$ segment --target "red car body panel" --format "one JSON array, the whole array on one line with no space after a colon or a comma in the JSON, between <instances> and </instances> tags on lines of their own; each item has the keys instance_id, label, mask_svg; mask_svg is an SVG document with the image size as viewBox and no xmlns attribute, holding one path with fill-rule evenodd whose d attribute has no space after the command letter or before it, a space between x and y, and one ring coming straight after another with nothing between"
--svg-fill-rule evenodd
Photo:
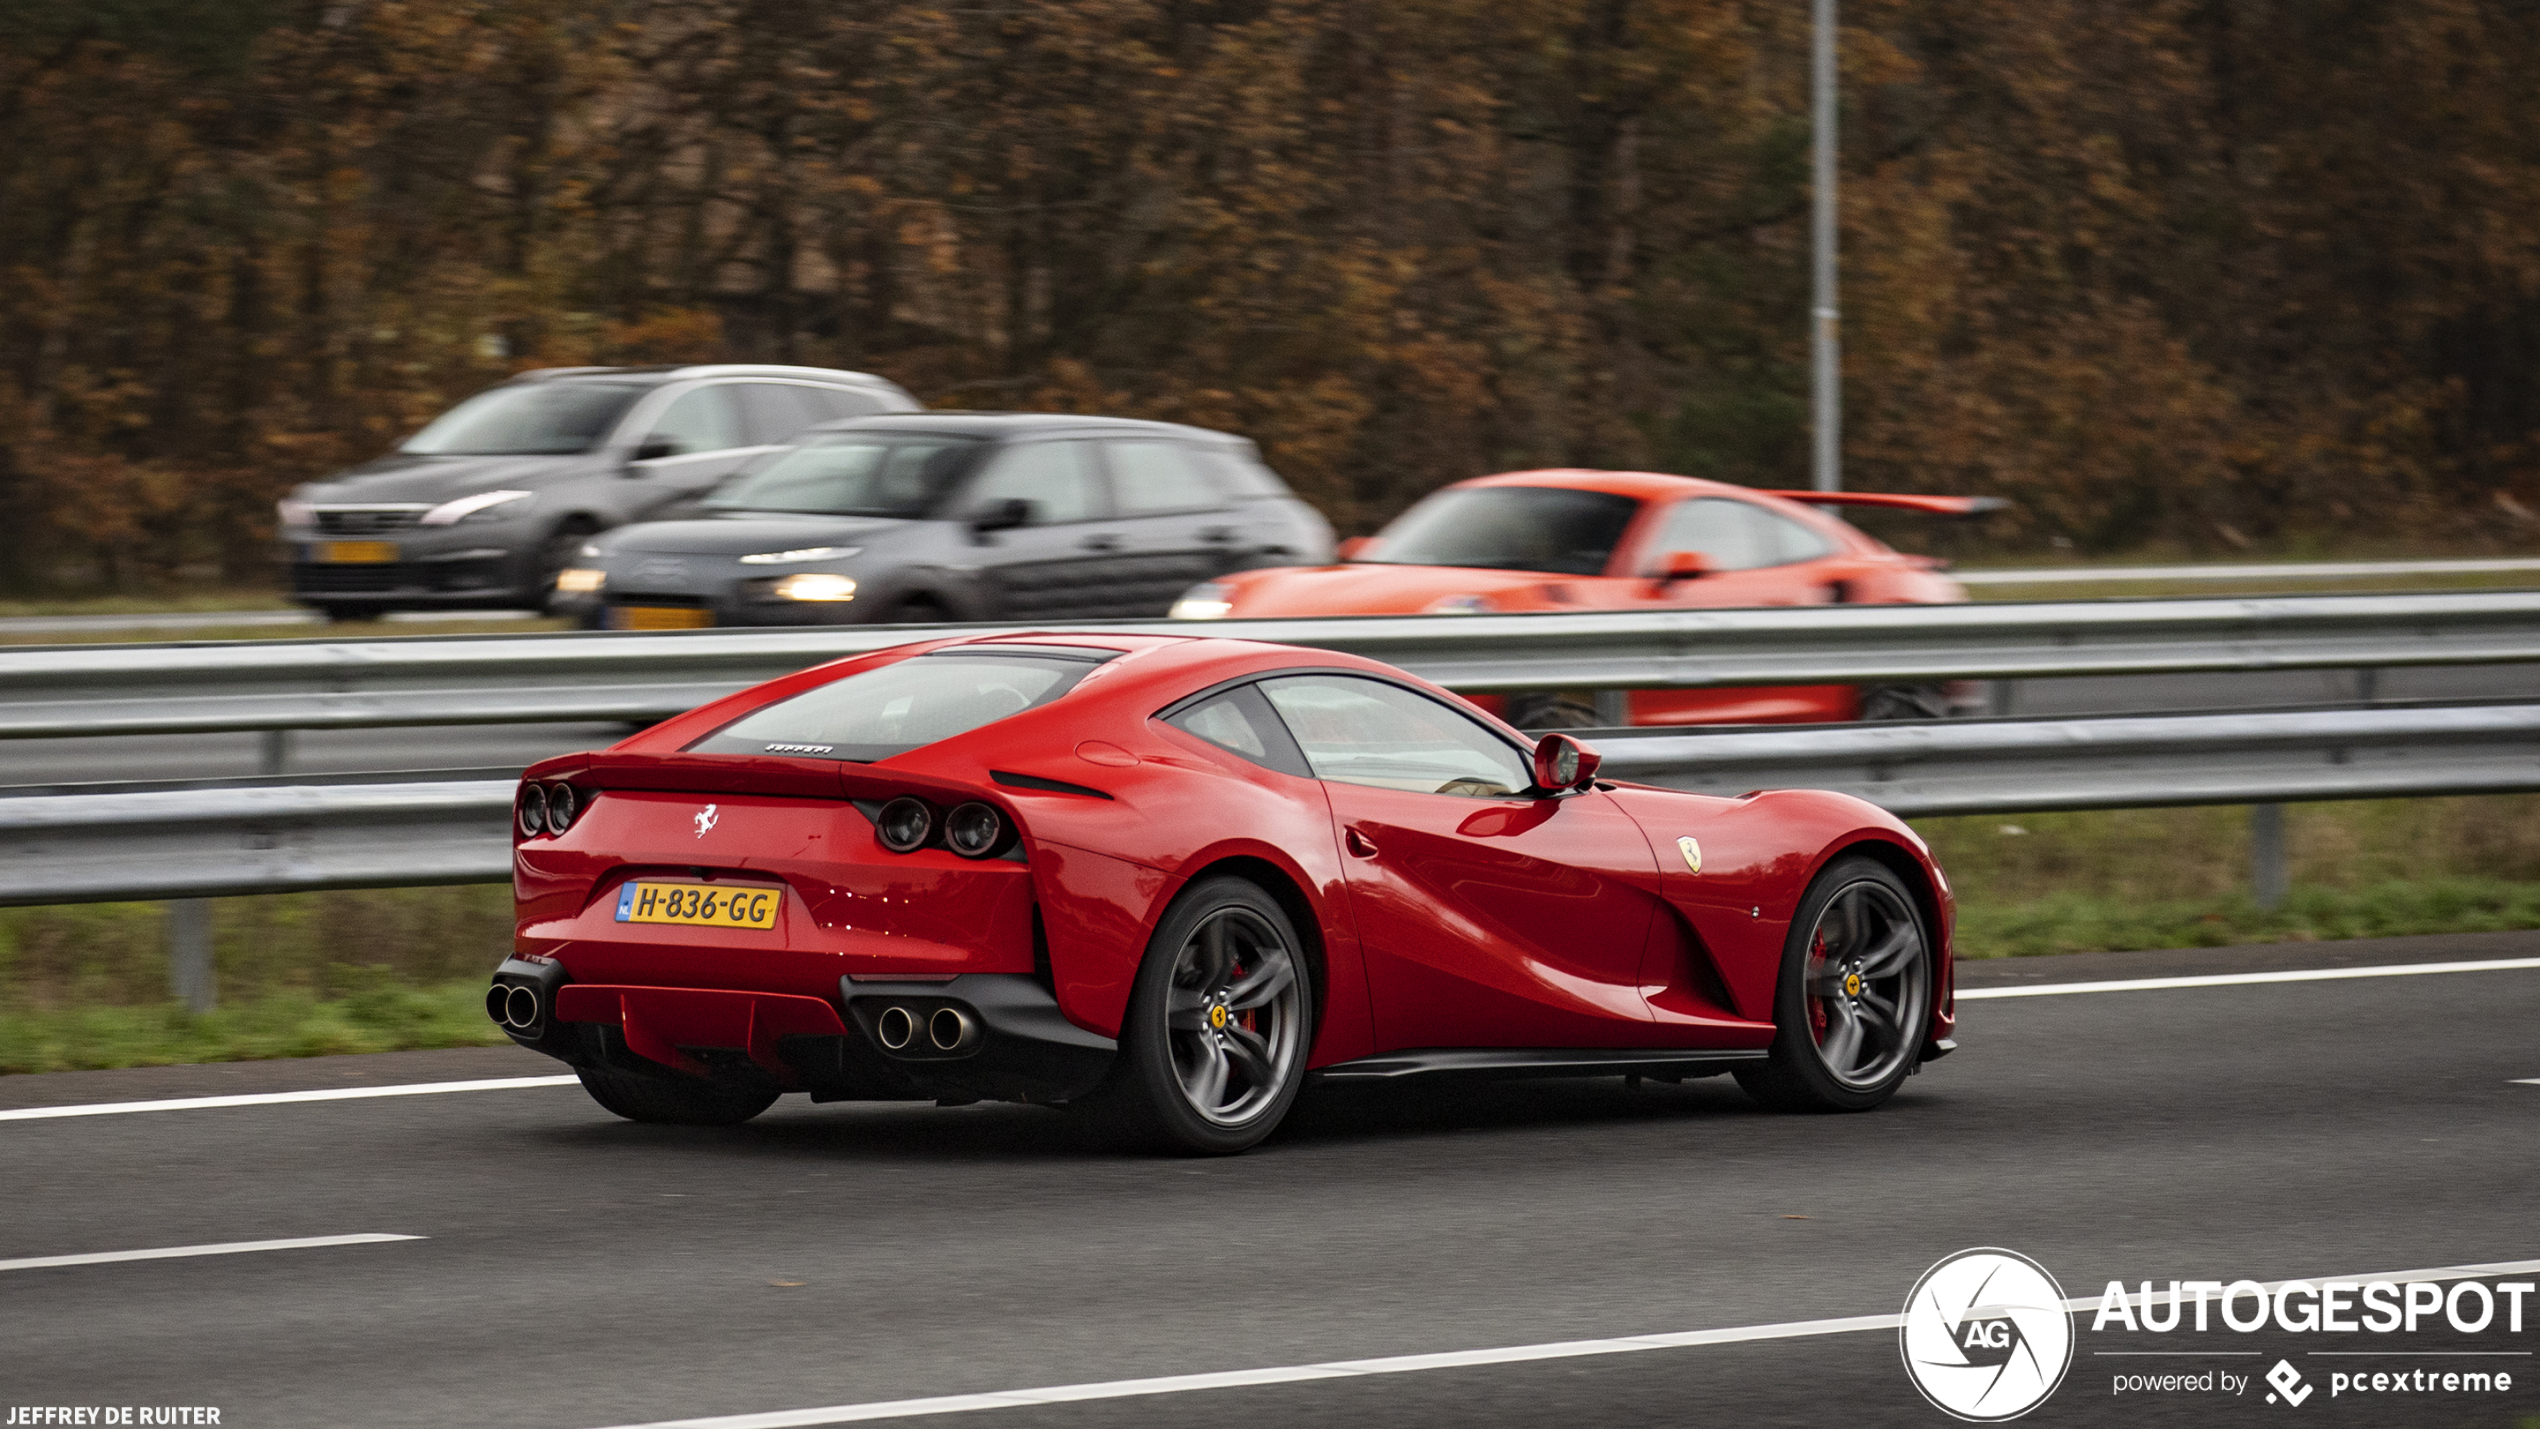
<instances>
[{"instance_id":1,"label":"red car body panel","mask_svg":"<svg viewBox=\"0 0 2540 1429\"><path fill-rule=\"evenodd\" d=\"M1598 491L1643 501L1603 573L1591 576L1381 562L1381 539L1336 566L1263 569L1219 577L1231 617L1252 618L1425 613L1443 600L1478 597L1493 612L1697 609L1851 603L1954 603L1966 600L1965 590L1928 557L1899 553L1822 509L1823 505L1881 506L1948 515L1973 515L1997 505L1987 499L1858 493L1770 492L1694 478L1641 472L1546 470L1499 474L1456 483L1445 490L1501 486L1552 487ZM1746 501L1807 529L1828 544L1825 554L1809 560L1672 581L1659 580L1657 538L1674 504L1700 498ZM1851 686L1798 686L1689 691L1634 691L1628 698L1628 721L1635 725L1851 721L1859 712L1858 692ZM1505 703L1498 696L1475 701L1496 713Z\"/></svg>"},{"instance_id":2,"label":"red car body panel","mask_svg":"<svg viewBox=\"0 0 2540 1429\"><path fill-rule=\"evenodd\" d=\"M1816 869L1847 847L1871 846L1927 897L1946 1016L1948 887L1911 831L1872 805L1829 793L1771 793L1730 800L1615 784L1560 797L1466 798L1325 782L1266 769L1153 717L1179 699L1242 677L1300 668L1362 672L1471 706L1373 660L1223 639L1050 634L992 640L1122 651L1050 703L874 763L683 752L740 715L818 684L958 642L925 642L820 666L714 702L600 751L541 761L526 778L575 783L588 803L565 834L516 837L517 956L570 978L560 1017L621 1025L628 1047L736 1046L782 1078L769 1039L828 1027L802 1000L837 1014L843 980L921 983L983 972L1043 978L1067 1023L1113 1038L1150 937L1180 888L1205 870L1243 872L1286 901L1318 971L1315 1068L1411 1047L1752 1048L1770 1042L1772 987L1792 909ZM942 848L891 854L858 804L904 795L994 804L1019 830L1019 858L963 859ZM762 930L616 922L618 890L640 877L782 889L777 926ZM1699 838L1704 867L1692 873L1675 842Z\"/></svg>"}]
</instances>

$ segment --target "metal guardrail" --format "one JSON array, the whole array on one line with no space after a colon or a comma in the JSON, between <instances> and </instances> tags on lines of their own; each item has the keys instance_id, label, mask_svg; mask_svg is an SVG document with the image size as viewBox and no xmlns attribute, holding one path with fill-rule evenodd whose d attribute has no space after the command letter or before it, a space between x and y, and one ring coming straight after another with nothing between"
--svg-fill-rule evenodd
<instances>
[{"instance_id":1,"label":"metal guardrail","mask_svg":"<svg viewBox=\"0 0 2540 1429\"><path fill-rule=\"evenodd\" d=\"M2540 791L2540 703L1783 728L1694 733L1642 730L1587 731L1615 777L1728 796L1770 786L1844 789L1905 816ZM509 779L433 783L221 786L0 798L0 904L179 898L336 888L502 881L509 876Z\"/></svg>"},{"instance_id":2,"label":"metal guardrail","mask_svg":"<svg viewBox=\"0 0 2540 1429\"><path fill-rule=\"evenodd\" d=\"M1048 628L1230 636L1366 654L1465 692L1713 688L1745 685L1920 684L1951 680L2540 662L2540 591L2009 604L1842 606L1690 611L1113 623ZM50 647L0 654L0 738L659 719L783 672L912 640L995 627L852 626L664 633L568 633L371 640Z\"/></svg>"}]
</instances>

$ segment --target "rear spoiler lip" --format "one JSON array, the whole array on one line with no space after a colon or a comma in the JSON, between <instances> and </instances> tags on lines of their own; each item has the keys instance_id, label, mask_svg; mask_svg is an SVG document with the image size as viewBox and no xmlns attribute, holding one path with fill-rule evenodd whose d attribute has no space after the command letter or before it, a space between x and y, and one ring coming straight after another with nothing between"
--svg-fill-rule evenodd
<instances>
[{"instance_id":1,"label":"rear spoiler lip","mask_svg":"<svg viewBox=\"0 0 2540 1429\"><path fill-rule=\"evenodd\" d=\"M1977 517L2008 508L2012 503L2003 498L1990 496L1959 496L1807 490L1769 490L1763 494L1808 505L1873 507L1914 511L1932 515L1959 517Z\"/></svg>"}]
</instances>

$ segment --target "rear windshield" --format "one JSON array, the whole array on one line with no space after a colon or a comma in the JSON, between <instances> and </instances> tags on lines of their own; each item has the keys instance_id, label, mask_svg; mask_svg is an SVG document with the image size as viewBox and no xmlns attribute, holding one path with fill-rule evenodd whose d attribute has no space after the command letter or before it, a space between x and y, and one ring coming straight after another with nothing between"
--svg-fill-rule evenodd
<instances>
[{"instance_id":1,"label":"rear windshield","mask_svg":"<svg viewBox=\"0 0 2540 1429\"><path fill-rule=\"evenodd\" d=\"M883 517L917 517L932 511L979 445L975 439L921 434L839 433L813 436L802 445L775 456L716 491L703 502L708 509Z\"/></svg>"},{"instance_id":2,"label":"rear windshield","mask_svg":"<svg viewBox=\"0 0 2540 1429\"><path fill-rule=\"evenodd\" d=\"M407 453L445 455L555 455L587 452L605 439L628 408L649 389L645 384L598 381L554 381L506 384L475 395L440 416L401 446Z\"/></svg>"},{"instance_id":3,"label":"rear windshield","mask_svg":"<svg viewBox=\"0 0 2540 1429\"><path fill-rule=\"evenodd\" d=\"M993 652L948 651L922 655L839 679L753 712L692 745L690 753L766 754L863 762L885 759L967 732L1059 698L1115 652L1026 652L1012 649Z\"/></svg>"},{"instance_id":4,"label":"rear windshield","mask_svg":"<svg viewBox=\"0 0 2540 1429\"><path fill-rule=\"evenodd\" d=\"M1559 487L1467 487L1438 493L1409 510L1381 533L1373 550L1357 559L1365 563L1446 566L1542 572L1583 576L1601 575L1640 504L1635 498Z\"/></svg>"}]
</instances>

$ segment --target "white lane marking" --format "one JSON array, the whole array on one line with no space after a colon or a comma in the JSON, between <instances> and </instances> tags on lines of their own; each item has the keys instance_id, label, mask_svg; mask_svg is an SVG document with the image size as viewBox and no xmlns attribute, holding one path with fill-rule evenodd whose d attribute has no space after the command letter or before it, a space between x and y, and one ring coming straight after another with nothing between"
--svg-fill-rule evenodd
<instances>
[{"instance_id":1,"label":"white lane marking","mask_svg":"<svg viewBox=\"0 0 2540 1429\"><path fill-rule=\"evenodd\" d=\"M2509 959L2228 974L1963 989L1955 993L1959 1001L2090 993L2139 991L2218 986L2389 977L2540 968L2540 958Z\"/></svg>"},{"instance_id":2,"label":"white lane marking","mask_svg":"<svg viewBox=\"0 0 2540 1429\"><path fill-rule=\"evenodd\" d=\"M2531 1085L2540 1085L2540 1078L2532 1079L2516 1079L2514 1084Z\"/></svg>"},{"instance_id":3,"label":"white lane marking","mask_svg":"<svg viewBox=\"0 0 2540 1429\"><path fill-rule=\"evenodd\" d=\"M88 1104L0 1110L0 1121L44 1119L144 1112L200 1109L557 1086L578 1084L574 1075L506 1078L253 1094L243 1094L164 1100Z\"/></svg>"},{"instance_id":4,"label":"white lane marking","mask_svg":"<svg viewBox=\"0 0 2540 1429\"><path fill-rule=\"evenodd\" d=\"M2457 560L2086 568L2044 568L1948 572L1952 577L1967 585L2029 584L2169 580L2239 580L2281 578L2341 578L2398 575L2540 571L2540 558L2482 558Z\"/></svg>"},{"instance_id":5,"label":"white lane marking","mask_svg":"<svg viewBox=\"0 0 2540 1429\"><path fill-rule=\"evenodd\" d=\"M1894 1329L1903 1321L1899 1312L1762 1325L1321 1363L1317 1364L1076 1384L621 1425L611 1429L783 1429L988 1410L1494 1365ZM2389 1281L2398 1283L2484 1277L2540 1270L2540 1259L2366 1275L2307 1277L2307 1283ZM2063 1302L2068 1310L2095 1310L2099 1297L2074 1297ZM2269 1293L2289 1282L2271 1282ZM2140 1294L2127 1297L2140 1305Z\"/></svg>"},{"instance_id":6,"label":"white lane marking","mask_svg":"<svg viewBox=\"0 0 2540 1429\"><path fill-rule=\"evenodd\" d=\"M427 1237L398 1234L367 1233L333 1236L207 1244L137 1250L0 1260L0 1271L194 1257L419 1240Z\"/></svg>"}]
</instances>

